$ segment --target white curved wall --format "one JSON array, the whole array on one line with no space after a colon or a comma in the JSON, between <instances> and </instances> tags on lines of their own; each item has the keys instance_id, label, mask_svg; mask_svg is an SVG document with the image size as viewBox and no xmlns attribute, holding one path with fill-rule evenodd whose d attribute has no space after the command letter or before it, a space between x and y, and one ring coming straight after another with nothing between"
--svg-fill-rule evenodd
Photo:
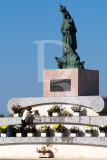
<instances>
[{"instance_id":1,"label":"white curved wall","mask_svg":"<svg viewBox=\"0 0 107 160\"><path fill-rule=\"evenodd\" d=\"M93 159L100 159L102 160L107 158L107 148L105 147L96 147L92 146L72 145L52 145L51 150L52 150L54 154L54 158L64 159L86 159L84 158ZM0 146L0 158L5 159L34 159L38 158L38 153L36 152L36 148L38 148L40 149L42 145L8 145L4 146Z\"/></svg>"}]
</instances>

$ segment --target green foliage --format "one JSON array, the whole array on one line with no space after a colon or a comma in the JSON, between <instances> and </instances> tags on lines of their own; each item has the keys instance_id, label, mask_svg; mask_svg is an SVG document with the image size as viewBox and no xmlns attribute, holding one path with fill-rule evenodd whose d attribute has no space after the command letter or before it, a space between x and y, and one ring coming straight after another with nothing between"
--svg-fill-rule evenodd
<instances>
[{"instance_id":1,"label":"green foliage","mask_svg":"<svg viewBox=\"0 0 107 160\"><path fill-rule=\"evenodd\" d=\"M54 128L57 133L63 133L65 130L66 129L64 125L60 124L56 124L58 125L54 125Z\"/></svg>"},{"instance_id":2,"label":"green foliage","mask_svg":"<svg viewBox=\"0 0 107 160\"><path fill-rule=\"evenodd\" d=\"M62 110L61 112L61 116L65 117L69 115L69 112L66 110Z\"/></svg>"},{"instance_id":3,"label":"green foliage","mask_svg":"<svg viewBox=\"0 0 107 160\"><path fill-rule=\"evenodd\" d=\"M59 105L54 105L53 107L47 110L48 114L51 115L53 114L51 113L55 113L60 112L60 108Z\"/></svg>"},{"instance_id":4,"label":"green foliage","mask_svg":"<svg viewBox=\"0 0 107 160\"><path fill-rule=\"evenodd\" d=\"M15 105L12 107L11 108L14 114L19 113L20 113L21 109L20 105L16 105L15 107Z\"/></svg>"},{"instance_id":5,"label":"green foliage","mask_svg":"<svg viewBox=\"0 0 107 160\"><path fill-rule=\"evenodd\" d=\"M0 117L4 117L4 114L0 114Z\"/></svg>"},{"instance_id":6,"label":"green foliage","mask_svg":"<svg viewBox=\"0 0 107 160\"><path fill-rule=\"evenodd\" d=\"M74 105L71 109L75 112L80 112L81 110L81 106L77 105Z\"/></svg>"},{"instance_id":7,"label":"green foliage","mask_svg":"<svg viewBox=\"0 0 107 160\"><path fill-rule=\"evenodd\" d=\"M74 126L70 128L69 131L71 133L77 133L79 130L79 128Z\"/></svg>"},{"instance_id":8,"label":"green foliage","mask_svg":"<svg viewBox=\"0 0 107 160\"><path fill-rule=\"evenodd\" d=\"M19 115L19 117L22 117L24 112L23 110L20 110Z\"/></svg>"},{"instance_id":9,"label":"green foliage","mask_svg":"<svg viewBox=\"0 0 107 160\"><path fill-rule=\"evenodd\" d=\"M16 125L15 124L14 129L16 133L21 133L22 129L21 125Z\"/></svg>"},{"instance_id":10,"label":"green foliage","mask_svg":"<svg viewBox=\"0 0 107 160\"><path fill-rule=\"evenodd\" d=\"M85 126L85 133L90 133L90 135L93 131L93 127L91 126Z\"/></svg>"},{"instance_id":11,"label":"green foliage","mask_svg":"<svg viewBox=\"0 0 107 160\"><path fill-rule=\"evenodd\" d=\"M25 128L26 132L29 133L33 133L35 131L35 127L32 125L27 125Z\"/></svg>"},{"instance_id":12,"label":"green foliage","mask_svg":"<svg viewBox=\"0 0 107 160\"><path fill-rule=\"evenodd\" d=\"M54 105L52 109L52 110L55 114L56 112L60 112L60 107L58 105Z\"/></svg>"},{"instance_id":13,"label":"green foliage","mask_svg":"<svg viewBox=\"0 0 107 160\"><path fill-rule=\"evenodd\" d=\"M7 127L9 126L0 126L0 129L1 133L6 133L7 131Z\"/></svg>"},{"instance_id":14,"label":"green foliage","mask_svg":"<svg viewBox=\"0 0 107 160\"><path fill-rule=\"evenodd\" d=\"M47 110L49 116L52 116L53 110L51 108Z\"/></svg>"},{"instance_id":15,"label":"green foliage","mask_svg":"<svg viewBox=\"0 0 107 160\"><path fill-rule=\"evenodd\" d=\"M107 131L107 125L104 126L102 125L98 127L99 131L102 133L106 133Z\"/></svg>"},{"instance_id":16,"label":"green foliage","mask_svg":"<svg viewBox=\"0 0 107 160\"><path fill-rule=\"evenodd\" d=\"M41 132L43 133L51 131L50 130L50 126L46 125L42 126L41 127Z\"/></svg>"}]
</instances>

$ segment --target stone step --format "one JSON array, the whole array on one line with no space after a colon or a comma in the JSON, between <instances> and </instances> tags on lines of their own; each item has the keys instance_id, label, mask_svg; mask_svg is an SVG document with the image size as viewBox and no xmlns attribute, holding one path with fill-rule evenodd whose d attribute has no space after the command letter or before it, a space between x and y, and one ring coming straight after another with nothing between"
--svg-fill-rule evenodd
<instances>
[{"instance_id":1,"label":"stone step","mask_svg":"<svg viewBox=\"0 0 107 160\"><path fill-rule=\"evenodd\" d=\"M5 138L0 138L0 145L15 144L58 144L69 145L67 144L71 145L69 144L84 145L100 146L102 146L107 147L107 137L102 138L98 137L77 137L73 138L69 137L61 137L63 138L57 137L30 137L32 138L26 137L20 137L22 138L16 137L7 137Z\"/></svg>"},{"instance_id":2,"label":"stone step","mask_svg":"<svg viewBox=\"0 0 107 160\"><path fill-rule=\"evenodd\" d=\"M30 123L39 124L57 124L61 123L66 124L75 124L75 125L77 124L80 125L78 124L83 125L94 125L92 126L106 125L107 123L107 116L83 116L75 117L71 116L67 117L47 117L43 116L45 117L37 117L33 120L30 121ZM21 118L7 117L2 117L4 118L0 118L0 126L6 125L10 125L21 124Z\"/></svg>"}]
</instances>

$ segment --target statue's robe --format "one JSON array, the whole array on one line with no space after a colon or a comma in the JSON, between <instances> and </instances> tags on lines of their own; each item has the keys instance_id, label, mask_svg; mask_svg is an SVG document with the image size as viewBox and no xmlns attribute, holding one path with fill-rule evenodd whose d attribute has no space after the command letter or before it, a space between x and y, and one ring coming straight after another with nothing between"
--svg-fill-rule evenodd
<instances>
[{"instance_id":1,"label":"statue's robe","mask_svg":"<svg viewBox=\"0 0 107 160\"><path fill-rule=\"evenodd\" d=\"M67 56L67 53L72 52L72 54L74 54L77 47L76 34L76 30L77 32L73 19L68 20L64 18L61 28L61 32L63 36L62 41L63 55L64 57L66 53Z\"/></svg>"}]
</instances>

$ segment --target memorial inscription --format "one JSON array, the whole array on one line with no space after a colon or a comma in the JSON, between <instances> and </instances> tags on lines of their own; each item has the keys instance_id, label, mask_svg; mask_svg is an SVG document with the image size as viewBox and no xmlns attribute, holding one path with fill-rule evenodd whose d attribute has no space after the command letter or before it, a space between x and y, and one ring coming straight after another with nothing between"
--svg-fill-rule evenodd
<instances>
[{"instance_id":1,"label":"memorial inscription","mask_svg":"<svg viewBox=\"0 0 107 160\"><path fill-rule=\"evenodd\" d=\"M54 79L56 80L50 80L50 92L58 92L67 91L71 91L71 79L56 79L58 80Z\"/></svg>"}]
</instances>

